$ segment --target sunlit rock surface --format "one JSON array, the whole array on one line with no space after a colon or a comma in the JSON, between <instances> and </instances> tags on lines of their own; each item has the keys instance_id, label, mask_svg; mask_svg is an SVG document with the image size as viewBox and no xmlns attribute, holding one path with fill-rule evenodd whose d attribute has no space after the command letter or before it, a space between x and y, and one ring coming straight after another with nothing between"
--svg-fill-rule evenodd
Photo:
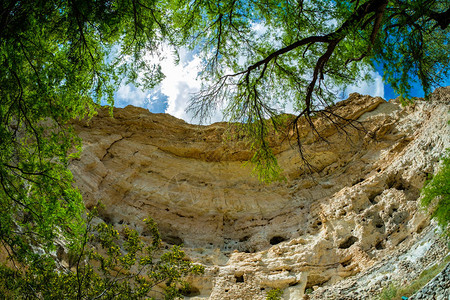
<instances>
[{"instance_id":1,"label":"sunlit rock surface","mask_svg":"<svg viewBox=\"0 0 450 300\"><path fill-rule=\"evenodd\" d=\"M202 126L192 125L166 114L153 114L144 109L129 106L123 109L114 109L114 118L110 117L108 109L104 108L89 123L79 122L74 127L83 140L83 152L80 159L74 160L70 166L88 208L101 202L107 207L100 212L103 219L118 226L133 226L149 215L157 221L164 242L168 244L183 244L190 259L206 266L205 276L190 279L193 287L188 299L265 299L268 289L277 288L284 290L284 299L302 299L306 290L317 290L310 297L318 299L344 299L342 295L359 292L348 299L364 298L361 293L373 293L383 286L373 286L377 280L354 280L369 270L381 269L383 264L396 265L386 259L394 257L399 264L402 254L418 245L428 233L429 248L422 253L425 267L427 254L439 259L447 252L430 229L427 214L418 207L418 196L427 176L436 172L440 156L450 145L449 111L450 88L441 88L434 92L429 101L418 100L404 108L398 102L354 94L333 109L334 114L357 121L355 129L342 119L337 125L320 116L313 120L322 139L312 134L303 120L299 125L304 152L313 168L312 175L300 157L294 137L271 136L279 162L285 171L285 181L268 185L261 184L252 174L252 166L244 163L253 156L244 141L230 134L225 123ZM391 267L392 276L401 276L401 268ZM406 279L416 274L410 269L404 269ZM349 291L345 291L345 282L353 282Z\"/></svg>"}]
</instances>

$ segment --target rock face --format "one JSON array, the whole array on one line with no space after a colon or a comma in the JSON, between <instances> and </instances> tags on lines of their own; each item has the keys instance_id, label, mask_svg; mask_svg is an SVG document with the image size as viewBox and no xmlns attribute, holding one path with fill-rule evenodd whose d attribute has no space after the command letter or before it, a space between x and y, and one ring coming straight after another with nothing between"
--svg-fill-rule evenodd
<instances>
[{"instance_id":1,"label":"rock face","mask_svg":"<svg viewBox=\"0 0 450 300\"><path fill-rule=\"evenodd\" d=\"M191 125L166 114L153 114L144 109L129 106L123 109L114 109L114 119L106 109L100 109L98 115L89 122L77 122L75 128L83 140L83 152L80 159L72 161L71 168L88 208L101 202L107 206L101 213L102 218L114 224L140 227L140 221L149 215L157 221L164 243L183 244L190 258L207 266L204 277L192 278L192 299L265 299L267 291L273 288L284 289L284 299L302 299L306 289L315 288L318 295L337 282L377 265L396 251L409 248L428 232L429 218L417 205L420 190L427 176L436 172L440 156L450 145L449 111L450 87L435 90L429 101L418 100L412 105L403 108L398 102L354 94L333 108L333 113L358 122L349 124L341 119L336 125L322 117L315 120L316 127L324 141L312 133L303 120L299 125L304 152L314 169L312 175L301 158L293 138L272 137L277 157L285 172L286 182L263 185L252 174L252 167L245 163L252 155L244 141L229 136L226 123L218 123L208 126Z\"/></svg>"}]
</instances>

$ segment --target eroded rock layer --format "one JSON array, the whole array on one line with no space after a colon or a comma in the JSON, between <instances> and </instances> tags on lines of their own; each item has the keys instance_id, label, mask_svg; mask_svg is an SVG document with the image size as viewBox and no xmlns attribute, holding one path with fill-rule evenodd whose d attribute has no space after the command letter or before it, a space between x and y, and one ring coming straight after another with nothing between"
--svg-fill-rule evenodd
<instances>
[{"instance_id":1,"label":"eroded rock layer","mask_svg":"<svg viewBox=\"0 0 450 300\"><path fill-rule=\"evenodd\" d=\"M419 192L427 176L435 172L444 149L450 147L449 109L450 87L436 90L427 102L420 100L404 108L398 102L354 94L333 108L333 114L358 122L349 124L341 118L336 125L323 117L314 121L322 139L312 133L303 121L299 124L304 152L314 169L312 176L300 156L293 138L272 137L277 157L285 172L286 181L265 185L252 176L252 167L245 163L252 155L244 141L229 136L226 124L218 123L208 126L191 125L166 114L153 114L144 109L129 106L123 109L114 109L114 118L110 117L108 109L102 109L89 123L81 122L74 125L84 142L81 158L71 163L71 168L88 207L101 202L107 207L102 211L102 218L119 226L135 226L139 230L140 221L149 215L156 220L165 242L169 244L183 244L190 258L207 266L204 277L191 279L192 289L191 297L215 299L263 299L270 288L283 288L285 299L302 299L305 289L320 286L328 286L368 268L400 247L413 244L430 221L417 205Z\"/></svg>"}]
</instances>

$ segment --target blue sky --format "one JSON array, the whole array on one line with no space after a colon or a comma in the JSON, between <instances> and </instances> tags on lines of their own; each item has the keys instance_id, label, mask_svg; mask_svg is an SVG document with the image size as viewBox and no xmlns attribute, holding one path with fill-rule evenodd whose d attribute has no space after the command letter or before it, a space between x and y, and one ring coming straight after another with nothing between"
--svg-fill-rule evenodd
<instances>
[{"instance_id":1,"label":"blue sky","mask_svg":"<svg viewBox=\"0 0 450 300\"><path fill-rule=\"evenodd\" d=\"M160 61L162 70L166 77L155 89L148 91L142 91L132 85L121 85L115 95L115 107L122 107L132 105L147 108L150 112L157 113L168 113L189 123L198 123L198 120L193 119L186 111L190 97L200 89L201 83L197 78L197 73L200 67L200 60L197 56L186 50L180 52L180 63L176 66L174 57L169 55ZM342 95L344 100L351 92L357 92L364 95L379 96L387 100L396 98L398 95L393 92L392 88L384 83L382 77L382 66L378 65L375 71L371 71L372 80L367 82L363 81L347 88ZM419 97L423 97L423 92L420 84L415 83L411 92L411 96ZM222 121L222 115L219 110L216 114L211 117L210 123ZM445 85L450 85L450 79L448 79ZM286 112L293 113L289 108ZM169 48L166 53L172 53Z\"/></svg>"},{"instance_id":2,"label":"blue sky","mask_svg":"<svg viewBox=\"0 0 450 300\"><path fill-rule=\"evenodd\" d=\"M142 91L132 85L121 85L115 95L115 107L124 107L128 105L132 105L146 108L153 113L168 113L189 123L198 123L198 120L193 120L191 116L186 112L189 100L194 93L198 92L201 86L201 82L197 78L197 74L200 69L201 59L188 50L181 50L179 53L179 64L175 64L175 58L172 54L173 50L165 47L164 51L166 54L164 58L158 59L165 77L159 85L155 89L147 91ZM222 120L222 115L218 114L211 119L212 122L217 122Z\"/></svg>"},{"instance_id":3,"label":"blue sky","mask_svg":"<svg viewBox=\"0 0 450 300\"><path fill-rule=\"evenodd\" d=\"M424 93L422 87L417 76L416 78L411 78L411 84L412 88L409 94L413 97L424 97ZM390 86L390 85L383 83L384 87L384 94L383 98L387 100L394 99L398 97L399 95L393 91L393 90ZM383 74L383 66L379 64L377 65L376 66L376 72L379 74ZM446 81L442 83L442 86L450 86L450 78L449 79L448 77Z\"/></svg>"}]
</instances>

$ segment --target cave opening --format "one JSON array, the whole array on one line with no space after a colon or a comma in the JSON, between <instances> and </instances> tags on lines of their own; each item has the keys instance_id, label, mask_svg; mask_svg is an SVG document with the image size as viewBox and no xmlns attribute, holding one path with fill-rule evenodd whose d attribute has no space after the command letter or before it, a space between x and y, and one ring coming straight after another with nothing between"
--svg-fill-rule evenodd
<instances>
[{"instance_id":1,"label":"cave opening","mask_svg":"<svg viewBox=\"0 0 450 300\"><path fill-rule=\"evenodd\" d=\"M271 245L275 245L280 243L287 240L285 239L287 238L285 238L281 236L275 236L271 238L269 242L270 242Z\"/></svg>"},{"instance_id":2,"label":"cave opening","mask_svg":"<svg viewBox=\"0 0 450 300\"><path fill-rule=\"evenodd\" d=\"M358 238L354 236L351 236L339 245L339 249L346 249L350 247L356 242L358 241Z\"/></svg>"},{"instance_id":3,"label":"cave opening","mask_svg":"<svg viewBox=\"0 0 450 300\"><path fill-rule=\"evenodd\" d=\"M183 296L188 297L192 297L199 296L201 294L199 289L197 287L190 285L187 288L180 290L180 292Z\"/></svg>"}]
</instances>

